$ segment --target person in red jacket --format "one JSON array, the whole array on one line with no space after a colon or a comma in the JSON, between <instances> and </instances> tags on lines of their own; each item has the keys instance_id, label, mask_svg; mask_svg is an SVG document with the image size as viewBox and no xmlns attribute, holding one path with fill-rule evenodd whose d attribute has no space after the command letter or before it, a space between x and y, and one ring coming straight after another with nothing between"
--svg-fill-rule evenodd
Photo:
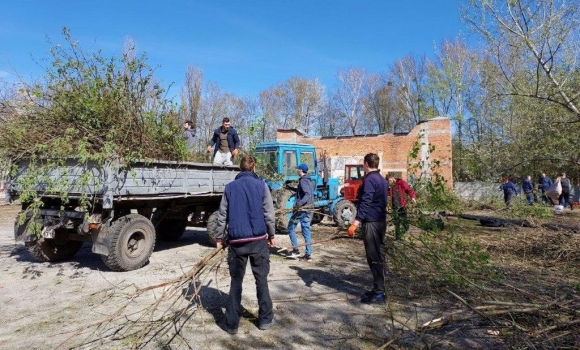
<instances>
[{"instance_id":1,"label":"person in red jacket","mask_svg":"<svg viewBox=\"0 0 580 350\"><path fill-rule=\"evenodd\" d=\"M416 195L412 188L408 184L407 182L402 179L393 177L395 176L391 174L388 175L389 189L389 197L391 201L393 216L395 227L395 239L398 240L406 233L409 228L409 223L406 210L407 202L407 195L413 203L416 203Z\"/></svg>"}]
</instances>

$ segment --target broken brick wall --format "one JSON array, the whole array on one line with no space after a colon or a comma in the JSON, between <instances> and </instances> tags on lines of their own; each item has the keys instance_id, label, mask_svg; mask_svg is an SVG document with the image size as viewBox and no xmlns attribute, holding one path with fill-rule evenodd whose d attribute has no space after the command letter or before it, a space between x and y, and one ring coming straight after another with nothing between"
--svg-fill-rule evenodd
<instances>
[{"instance_id":1,"label":"broken brick wall","mask_svg":"<svg viewBox=\"0 0 580 350\"><path fill-rule=\"evenodd\" d=\"M381 161L379 167L383 175L389 172L397 172L402 174L402 178L407 180L412 176L408 172L409 165L420 163L420 170L415 171L414 175L432 176L430 169L444 177L448 182L449 188L453 187L452 170L452 146L451 123L448 118L438 117L417 124L408 134L386 134L328 137L308 137L296 130L279 129L277 133L277 141L295 142L312 144L317 150L317 154L320 159L324 155L332 160L340 160L332 164L350 164L354 162L362 163L364 155L371 152L379 155ZM410 159L410 154L416 141L420 148L417 159ZM339 172L343 169L334 169L333 177ZM435 161L439 161L439 166L434 167ZM430 146L434 146L434 150L430 151Z\"/></svg>"}]
</instances>

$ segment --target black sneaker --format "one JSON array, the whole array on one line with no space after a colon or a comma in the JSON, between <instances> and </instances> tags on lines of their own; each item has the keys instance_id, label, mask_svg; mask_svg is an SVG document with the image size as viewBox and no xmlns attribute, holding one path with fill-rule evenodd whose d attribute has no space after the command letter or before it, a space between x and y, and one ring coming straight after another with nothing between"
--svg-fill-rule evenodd
<instances>
[{"instance_id":1,"label":"black sneaker","mask_svg":"<svg viewBox=\"0 0 580 350\"><path fill-rule=\"evenodd\" d=\"M384 293L378 293L378 294L372 291L368 291L370 292L367 292L362 296L360 301L363 303L367 304L374 303L385 303L385 297Z\"/></svg>"},{"instance_id":2,"label":"black sneaker","mask_svg":"<svg viewBox=\"0 0 580 350\"><path fill-rule=\"evenodd\" d=\"M285 256L287 257L285 258L292 259L296 259L300 257L300 254L298 250L294 250Z\"/></svg>"},{"instance_id":3,"label":"black sneaker","mask_svg":"<svg viewBox=\"0 0 580 350\"><path fill-rule=\"evenodd\" d=\"M312 259L311 255L305 254L305 255L299 258L299 260L303 261L307 261L307 262L312 260Z\"/></svg>"},{"instance_id":4,"label":"black sneaker","mask_svg":"<svg viewBox=\"0 0 580 350\"><path fill-rule=\"evenodd\" d=\"M268 323L261 324L257 327L261 330L266 330L270 328L274 325L275 321L275 320L273 317L272 320Z\"/></svg>"}]
</instances>

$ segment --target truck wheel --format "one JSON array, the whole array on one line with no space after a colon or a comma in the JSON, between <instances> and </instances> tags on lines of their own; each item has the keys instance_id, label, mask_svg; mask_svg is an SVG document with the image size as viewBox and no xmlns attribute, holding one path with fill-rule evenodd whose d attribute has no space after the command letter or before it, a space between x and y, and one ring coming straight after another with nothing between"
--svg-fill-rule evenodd
<instances>
[{"instance_id":1,"label":"truck wheel","mask_svg":"<svg viewBox=\"0 0 580 350\"><path fill-rule=\"evenodd\" d=\"M344 229L348 228L349 225L355 220L356 216L356 206L351 201L347 200L340 200L335 206L333 214L333 218L339 228Z\"/></svg>"},{"instance_id":2,"label":"truck wheel","mask_svg":"<svg viewBox=\"0 0 580 350\"><path fill-rule=\"evenodd\" d=\"M112 223L108 230L108 234L110 238L110 251L108 256L102 256L103 261L111 270L118 271L128 271L138 269L147 263L155 244L155 230L150 220L139 214L129 214L118 219Z\"/></svg>"},{"instance_id":3,"label":"truck wheel","mask_svg":"<svg viewBox=\"0 0 580 350\"><path fill-rule=\"evenodd\" d=\"M152 216L151 221L155 228L156 238L162 241L170 242L173 241L177 241L184 233L186 229L187 223L187 218L180 219L174 218L163 218L164 214L160 211L155 211Z\"/></svg>"},{"instance_id":4,"label":"truck wheel","mask_svg":"<svg viewBox=\"0 0 580 350\"><path fill-rule=\"evenodd\" d=\"M214 246L216 245L216 237L218 221L218 217L219 211L215 211L208 217L207 221L207 225L206 227L208 239L211 245Z\"/></svg>"},{"instance_id":5,"label":"truck wheel","mask_svg":"<svg viewBox=\"0 0 580 350\"><path fill-rule=\"evenodd\" d=\"M72 258L80 249L84 242L80 241L70 240L63 238L53 239L41 238L29 247L28 245L28 250L31 256L36 260L42 262L56 262L66 260Z\"/></svg>"}]
</instances>

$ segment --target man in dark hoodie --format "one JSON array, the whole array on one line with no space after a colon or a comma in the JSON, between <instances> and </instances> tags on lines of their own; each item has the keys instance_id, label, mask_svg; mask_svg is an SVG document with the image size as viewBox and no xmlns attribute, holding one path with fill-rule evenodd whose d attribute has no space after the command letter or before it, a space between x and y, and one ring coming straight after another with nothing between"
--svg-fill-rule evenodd
<instances>
[{"instance_id":1,"label":"man in dark hoodie","mask_svg":"<svg viewBox=\"0 0 580 350\"><path fill-rule=\"evenodd\" d=\"M258 328L262 330L270 329L274 322L272 302L269 292L267 277L270 271L269 248L274 247L275 223L275 214L271 194L265 182L259 179L255 173L256 159L249 155L244 155L241 159L240 166L241 172L237 175L235 180L226 185L219 209L216 237L217 247L221 248L228 244L228 262L231 279L230 290L226 307L226 314L225 329L230 335L238 332L239 319L242 313L241 299L242 293L242 285L248 259L255 279L259 309L258 314Z\"/></svg>"},{"instance_id":2,"label":"man in dark hoodie","mask_svg":"<svg viewBox=\"0 0 580 350\"><path fill-rule=\"evenodd\" d=\"M191 153L194 149L195 145L195 141L194 139L196 135L195 130L195 128L193 122L189 120L188 120L184 122L184 131L183 136L186 141L187 147Z\"/></svg>"},{"instance_id":3,"label":"man in dark hoodie","mask_svg":"<svg viewBox=\"0 0 580 350\"><path fill-rule=\"evenodd\" d=\"M547 177L545 173L541 173L541 174L538 181L538 186L541 191L541 199L543 203L552 205L554 204L553 199L549 197L544 194L553 183L550 177Z\"/></svg>"},{"instance_id":4,"label":"man in dark hoodie","mask_svg":"<svg viewBox=\"0 0 580 350\"><path fill-rule=\"evenodd\" d=\"M384 241L386 229L386 211L389 185L387 181L380 173L378 169L380 159L377 154L371 153L364 156L364 168L365 174L363 182L359 189L357 207L356 217L354 221L348 229L348 233L349 237L354 237L355 232L359 226L362 226L362 233L365 249L367 261L373 277L373 286L372 290L366 292L361 298L361 303L383 303L385 300L385 248Z\"/></svg>"},{"instance_id":5,"label":"man in dark hoodie","mask_svg":"<svg viewBox=\"0 0 580 350\"><path fill-rule=\"evenodd\" d=\"M567 178L565 173L561 173L559 174L562 190L562 191L559 197L559 204L563 206L564 208L568 205L569 205L571 210L573 210L573 204L570 198L570 194L571 184L569 179Z\"/></svg>"},{"instance_id":6,"label":"man in dark hoodie","mask_svg":"<svg viewBox=\"0 0 580 350\"><path fill-rule=\"evenodd\" d=\"M287 256L287 258L295 259L299 257L301 260L310 261L312 252L311 241L310 223L311 219L311 213L300 209L313 203L313 191L311 179L308 174L308 166L305 164L301 164L296 168L300 177L297 189L293 215L289 221L288 228L289 236L293 249ZM298 247L297 235L295 230L298 224L300 224L306 247L305 255L301 257Z\"/></svg>"}]
</instances>

